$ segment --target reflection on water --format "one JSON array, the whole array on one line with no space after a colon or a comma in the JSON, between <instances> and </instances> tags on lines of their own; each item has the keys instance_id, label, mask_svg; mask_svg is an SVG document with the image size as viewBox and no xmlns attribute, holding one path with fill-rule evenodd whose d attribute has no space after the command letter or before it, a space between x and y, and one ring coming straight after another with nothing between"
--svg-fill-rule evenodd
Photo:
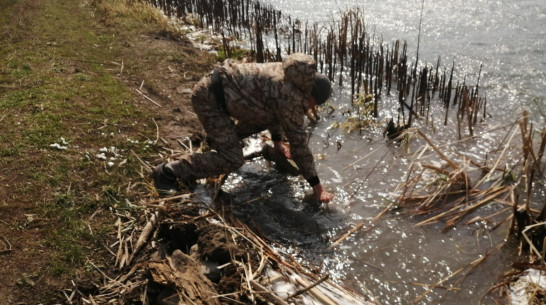
<instances>
[{"instance_id":1,"label":"reflection on water","mask_svg":"<svg viewBox=\"0 0 546 305\"><path fill-rule=\"evenodd\" d=\"M344 119L341 113L348 108L349 99L345 90L338 87L330 104L336 111L329 115L324 113L322 120L314 127L310 145L316 157L320 177L325 187L336 194L334 201L318 210L306 201L306 194L313 192L301 177L288 177L274 170L268 162L258 157L244 165L238 172L231 174L223 189L233 196L233 210L241 219L276 243L279 248L329 273L336 279L360 292L371 291L381 304L463 304L480 304L483 295L495 284L517 256L514 252L516 247L509 242L499 251L495 250L507 237L507 225L491 231L488 222L477 222L471 225L462 223L442 234L443 223L418 228L414 225L422 219L403 209L391 210L376 221L371 220L392 203L392 193L399 184L404 183L412 156L418 147L387 144L380 128L350 134L330 126ZM544 124L546 85L546 5L544 1L439 0L425 2L420 50L420 59L435 63L438 55L447 66L455 59L457 72L472 84L482 63L483 67L481 86L488 98L489 119L477 127L475 138L457 141L456 121L444 128L441 108L429 123L420 122L432 140L446 150L453 151L482 163L503 148L501 144L510 129L500 127L512 123L523 108L531 109L537 124ZM269 0L272 4L287 14L306 20L327 21L334 17L338 9L357 5L363 9L370 30L385 41L399 39L408 41L410 50L416 48L421 1L382 0L323 0L301 1ZM331 242L362 221L367 224L333 249L329 248ZM380 111L382 123L395 111L386 107ZM519 151L509 148L506 159L518 160ZM487 216L495 212L499 207L491 206L477 213ZM383 97L387 106L390 98L396 108L396 97ZM430 162L438 162L437 157L431 154ZM544 199L544 187L539 189Z\"/></svg>"},{"instance_id":2,"label":"reflection on water","mask_svg":"<svg viewBox=\"0 0 546 305\"><path fill-rule=\"evenodd\" d=\"M447 67L455 60L456 71L462 79L465 75L472 84L482 63L484 66L481 85L487 90L487 97L498 106L495 110L496 119L512 115L523 107L535 110L546 109L546 2L539 0L511 1L505 0L496 1L490 0L442 0L430 1L426 0L424 5L419 52L419 58L424 62L435 63L439 55ZM303 20L327 22L337 17L340 10L357 7L363 10L366 22L367 31L380 41L389 42L397 39L408 42L408 50L416 52L422 1L382 0L312 0L304 1L266 0L284 13ZM541 116L537 116L537 121L543 124L544 110Z\"/></svg>"},{"instance_id":3,"label":"reflection on water","mask_svg":"<svg viewBox=\"0 0 546 305\"><path fill-rule=\"evenodd\" d=\"M507 246L501 251L492 251L506 236L506 230L488 231L485 224L481 223L471 226L461 225L443 234L441 224L425 227L414 227L420 219L400 210L388 213L372 224L371 219L381 212L388 204L384 199L390 190L402 180L406 163L401 161L391 166L393 148L385 147L375 153L388 155L384 163L378 166L368 159L360 161L359 167L344 169L350 161L341 151L334 152L325 147L318 134L312 138L314 150L329 156L319 163L319 171L328 189L335 190L336 198L333 202L318 209L305 200L306 194L313 193L304 180L298 177L288 177L275 170L268 162L259 157L247 163L238 171L230 175L223 188L232 195L232 210L240 219L272 241L282 252L292 254L304 264L309 264L329 273L340 282L363 293L369 289L382 304L410 304L428 290L428 285L442 286L433 290L423 298L423 304L459 304L476 303L508 267L514 258L512 246ZM362 221L368 221L364 227L333 249L329 248L331 242ZM361 149L361 144L346 142L343 149L347 152ZM490 256L474 270L471 263L486 255ZM373 168L373 176L364 178ZM452 278L447 286L442 283Z\"/></svg>"}]
</instances>

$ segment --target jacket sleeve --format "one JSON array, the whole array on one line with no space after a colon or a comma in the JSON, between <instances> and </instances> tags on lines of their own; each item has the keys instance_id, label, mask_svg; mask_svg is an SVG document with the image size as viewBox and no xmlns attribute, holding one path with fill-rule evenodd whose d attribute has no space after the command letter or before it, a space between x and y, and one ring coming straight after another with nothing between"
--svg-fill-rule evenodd
<instances>
[{"instance_id":1,"label":"jacket sleeve","mask_svg":"<svg viewBox=\"0 0 546 305\"><path fill-rule=\"evenodd\" d=\"M305 131L304 122L305 111L304 104L306 101L303 96L297 95L293 100L287 101L288 100L283 101L278 114L281 125L285 135L289 141L291 154L294 161L300 170L303 177L308 181L313 181L317 179L317 173L312 153L308 146L309 134Z\"/></svg>"}]
</instances>

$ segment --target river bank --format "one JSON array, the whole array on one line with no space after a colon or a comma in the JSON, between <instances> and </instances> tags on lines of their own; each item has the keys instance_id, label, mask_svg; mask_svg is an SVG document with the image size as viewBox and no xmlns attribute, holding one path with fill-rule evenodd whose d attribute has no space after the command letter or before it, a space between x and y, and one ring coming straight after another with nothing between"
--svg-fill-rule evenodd
<instances>
[{"instance_id":1,"label":"river bank","mask_svg":"<svg viewBox=\"0 0 546 305\"><path fill-rule=\"evenodd\" d=\"M202 130L189 104L192 85L217 62L214 56L193 46L180 29L173 28L156 9L131 1L94 1L88 2L23 0L9 2L0 15L2 49L0 53L0 129L0 161L3 171L0 175L0 304L81 304L114 302L121 303L165 303L186 297L205 304L287 302L315 284L328 283L328 270L309 270L297 262L268 250L271 245L280 246L273 240L261 245L260 225L266 225L270 214L283 220L281 234L300 227L303 238L319 239L322 246L329 246L335 235L325 242L321 233L306 225L314 224L313 213L292 209L265 215L263 207L276 208L269 201L237 200L219 189L220 180L210 180L197 189L170 200L158 200L150 183L149 173L155 164L201 148ZM267 270L265 261L292 279L294 273L307 276L296 286L286 280L283 298L277 299L257 280L258 271ZM343 223L336 233L357 233L355 238L372 238L376 232L358 231L368 221L357 218L354 223ZM238 221L228 209L239 201L256 203L253 213L235 204L238 213L250 218L252 228ZM347 161L332 159L342 147L332 142L328 162L342 168ZM357 262L366 266L357 270L367 275L380 264L363 257ZM400 258L392 256L393 261L382 273L403 271ZM345 247L338 252L318 251L318 258L330 258L349 250ZM387 257L382 247L369 243L379 257ZM314 141L322 145L326 136L320 133ZM449 245L456 247L459 236L452 236ZM432 172L445 175L443 168L431 167ZM391 296L396 300L404 297L402 292ZM429 283L443 283L444 276ZM367 280L358 280L354 287L359 287ZM343 190L338 190L337 198L343 198ZM363 302L374 301L370 294ZM236 269L231 261L241 263ZM433 289L423 284L427 293ZM291 219L283 218L288 215L297 215ZM328 269L329 264L316 264ZM393 243L384 239L386 247ZM332 289L347 290L334 285ZM274 279L283 277L267 274Z\"/></svg>"},{"instance_id":2,"label":"river bank","mask_svg":"<svg viewBox=\"0 0 546 305\"><path fill-rule=\"evenodd\" d=\"M154 199L149 177L150 166L161 160L166 147L179 147L178 140L194 136L199 139L199 124L189 105L189 93L193 85L215 62L214 57L196 49L152 7L130 1L24 1L4 1L0 16L2 48L0 54L0 128L2 132L0 144L0 163L3 170L0 176L0 256L0 304L47 304L82 303L81 298L95 294L105 276L116 278L121 271L115 264L116 221L119 213L137 218L141 210L137 203Z\"/></svg>"},{"instance_id":3,"label":"river bank","mask_svg":"<svg viewBox=\"0 0 546 305\"><path fill-rule=\"evenodd\" d=\"M288 258L280 256L225 209L215 210L223 202L229 202L229 196L220 191L218 181L211 180L200 186L201 192L215 196L207 201L192 191L166 200L158 199L149 176L154 164L200 148L203 137L202 129L190 106L190 95L193 84L215 64L216 58L207 52L196 49L180 30L174 27L154 8L130 1L11 1L0 16L3 40L0 97L2 140L0 147L2 169L0 192L3 199L0 206L1 267L0 304L99 304L113 302L120 304L169 304L184 301L201 304L284 303L316 298L328 303L342 295L354 304L361 302L355 296ZM263 287L265 279L285 292L282 298ZM316 286L325 286L327 291L319 291ZM328 296L328 291L337 292L335 296Z\"/></svg>"}]
</instances>

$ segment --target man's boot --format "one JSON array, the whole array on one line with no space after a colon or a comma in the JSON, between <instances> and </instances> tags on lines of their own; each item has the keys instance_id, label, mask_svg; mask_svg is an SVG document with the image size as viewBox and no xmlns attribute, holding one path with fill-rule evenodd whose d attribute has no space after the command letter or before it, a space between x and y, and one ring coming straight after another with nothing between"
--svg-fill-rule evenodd
<instances>
[{"instance_id":1,"label":"man's boot","mask_svg":"<svg viewBox=\"0 0 546 305\"><path fill-rule=\"evenodd\" d=\"M166 162L164 162L155 167L152 174L154 181L154 185L156 189L160 196L166 196L173 195L180 190L180 186L177 180L177 178L171 166Z\"/></svg>"}]
</instances>

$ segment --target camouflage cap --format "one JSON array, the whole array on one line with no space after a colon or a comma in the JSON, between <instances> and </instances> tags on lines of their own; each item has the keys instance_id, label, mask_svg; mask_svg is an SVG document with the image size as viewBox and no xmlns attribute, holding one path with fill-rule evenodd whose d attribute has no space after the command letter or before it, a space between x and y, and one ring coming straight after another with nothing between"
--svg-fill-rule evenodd
<instances>
[{"instance_id":1,"label":"camouflage cap","mask_svg":"<svg viewBox=\"0 0 546 305\"><path fill-rule=\"evenodd\" d=\"M311 93L312 85L315 78L316 64L312 56L300 53L293 53L286 57L283 61L282 65L284 73L284 77L285 81L293 83L297 87L305 94L307 95Z\"/></svg>"},{"instance_id":2,"label":"camouflage cap","mask_svg":"<svg viewBox=\"0 0 546 305\"><path fill-rule=\"evenodd\" d=\"M311 94L315 100L317 105L321 105L326 102L326 100L330 97L332 90L331 83L327 76L317 73L313 82Z\"/></svg>"}]
</instances>

